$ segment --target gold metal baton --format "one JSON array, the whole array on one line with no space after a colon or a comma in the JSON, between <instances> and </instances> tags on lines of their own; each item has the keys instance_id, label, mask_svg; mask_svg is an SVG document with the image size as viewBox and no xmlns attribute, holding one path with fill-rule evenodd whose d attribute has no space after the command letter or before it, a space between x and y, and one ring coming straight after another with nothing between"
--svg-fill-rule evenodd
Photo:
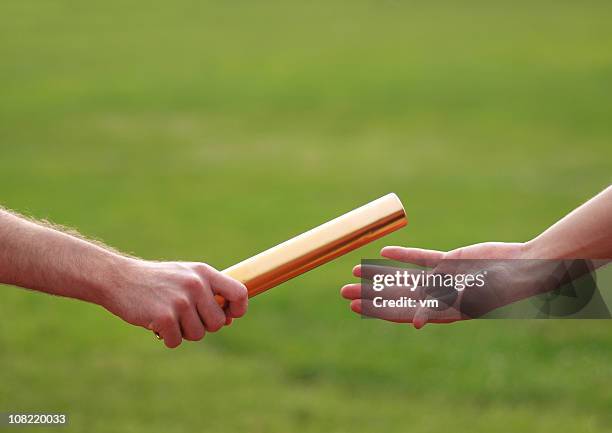
<instances>
[{"instance_id":1,"label":"gold metal baton","mask_svg":"<svg viewBox=\"0 0 612 433\"><path fill-rule=\"evenodd\" d=\"M401 228L407 224L407 217L401 201L393 192L360 207L232 266L221 272L240 281L247 287L250 298L284 282ZM225 305L225 300L217 294L216 299L220 306Z\"/></svg>"}]
</instances>

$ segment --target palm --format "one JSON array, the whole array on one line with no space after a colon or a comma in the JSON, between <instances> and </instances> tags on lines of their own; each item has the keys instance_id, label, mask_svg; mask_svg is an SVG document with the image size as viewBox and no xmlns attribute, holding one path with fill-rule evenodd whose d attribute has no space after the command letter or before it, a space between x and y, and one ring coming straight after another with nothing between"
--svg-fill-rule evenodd
<instances>
[{"instance_id":1,"label":"palm","mask_svg":"<svg viewBox=\"0 0 612 433\"><path fill-rule=\"evenodd\" d=\"M365 296L360 284L351 284L342 288L342 295L351 301L351 309L357 313L375 317L394 322L413 323L418 329L428 322L447 323L477 317L508 303L506 293L512 289L505 280L507 273L505 269L496 269L494 282L481 289L461 292L460 296L451 296L451 302L441 309L418 308L414 310L391 308L386 309L372 308L372 299L361 299ZM513 243L487 242L468 246L445 252L412 248L388 247L383 249L382 254L386 258L425 267L432 268L434 273L451 274L461 273L466 274L476 274L492 263L482 260L502 260L519 258L522 252L523 244ZM417 298L425 298L429 296L423 291L419 291ZM357 267L355 275L362 276L361 269Z\"/></svg>"}]
</instances>

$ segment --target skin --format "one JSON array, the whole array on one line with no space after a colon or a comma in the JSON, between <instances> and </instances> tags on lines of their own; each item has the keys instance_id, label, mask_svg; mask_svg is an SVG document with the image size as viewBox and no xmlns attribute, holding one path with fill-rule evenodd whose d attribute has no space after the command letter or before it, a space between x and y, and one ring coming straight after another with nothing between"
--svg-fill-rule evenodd
<instances>
[{"instance_id":1,"label":"skin","mask_svg":"<svg viewBox=\"0 0 612 433\"><path fill-rule=\"evenodd\" d=\"M183 339L195 341L202 339L207 332L215 332L246 313L248 301L246 287L241 283L221 273L207 264L184 262L155 262L124 256L103 245L86 240L43 223L32 221L0 208L0 283L8 284L65 297L73 298L99 305L132 325L140 326L158 333L168 348L178 347ZM213 298L217 294L223 296L227 302L223 310Z\"/></svg>"},{"instance_id":2,"label":"skin","mask_svg":"<svg viewBox=\"0 0 612 433\"><path fill-rule=\"evenodd\" d=\"M447 323L477 317L489 311L522 299L559 287L546 279L555 271L551 266L563 259L594 259L599 266L612 260L612 185L563 218L534 239L523 243L486 242L468 246L449 251L441 251L393 246L382 248L381 255L385 258L424 267L433 268L433 272L449 273L450 260L467 259L476 261L480 259L493 260L499 259L502 267L489 274L497 276L485 288L462 292L449 303L450 307L442 311L419 307L411 309L391 308L373 308L372 300L377 294L367 288L363 289L360 283L344 285L341 290L341 295L350 302L350 309L356 313L398 323L411 323L418 329L429 323ZM363 268L358 265L353 270L353 276L361 278L369 278L379 271L375 267ZM520 266L524 268L503 269L505 259L533 259L514 262L513 266ZM399 298L399 290L390 288L385 297ZM540 263L534 259L549 259ZM463 274L471 269L461 269ZM471 310L468 307L479 305ZM415 296L420 297L417 289ZM420 293L422 298L427 296Z\"/></svg>"}]
</instances>

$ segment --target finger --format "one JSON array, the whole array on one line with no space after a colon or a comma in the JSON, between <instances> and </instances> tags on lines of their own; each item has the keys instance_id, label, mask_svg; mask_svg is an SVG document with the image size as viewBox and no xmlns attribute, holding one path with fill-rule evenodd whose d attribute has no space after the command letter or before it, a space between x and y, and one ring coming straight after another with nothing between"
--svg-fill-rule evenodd
<instances>
[{"instance_id":1,"label":"finger","mask_svg":"<svg viewBox=\"0 0 612 433\"><path fill-rule=\"evenodd\" d=\"M435 267L443 258L445 253L440 251L415 248L407 248L395 246L389 246L383 248L381 251L381 255L386 258L387 258L426 267Z\"/></svg>"},{"instance_id":2,"label":"finger","mask_svg":"<svg viewBox=\"0 0 612 433\"><path fill-rule=\"evenodd\" d=\"M452 323L461 320L463 320L461 316L455 309L451 309L440 311L425 307L419 307L415 313L412 323L416 329L420 329L429 323L436 324Z\"/></svg>"},{"instance_id":3,"label":"finger","mask_svg":"<svg viewBox=\"0 0 612 433\"><path fill-rule=\"evenodd\" d=\"M374 290L371 284L351 283L353 284L348 284L342 287L340 292L342 297L349 300L360 299L367 299L371 300L377 297L388 300L391 299L398 299L403 296L410 296L416 299L423 296L421 288L415 288L414 290L404 287L391 286L387 287L383 290L379 291Z\"/></svg>"},{"instance_id":4,"label":"finger","mask_svg":"<svg viewBox=\"0 0 612 433\"><path fill-rule=\"evenodd\" d=\"M373 272L366 273L366 269L369 268L373 268L377 266L380 268L390 268L390 266L370 265L364 265L366 266L358 265L353 268L353 276L354 276L358 278L365 278L372 279L365 276L367 275L372 276Z\"/></svg>"},{"instance_id":5,"label":"finger","mask_svg":"<svg viewBox=\"0 0 612 433\"><path fill-rule=\"evenodd\" d=\"M226 275L215 269L205 264L204 276L208 278L215 293L222 295L227 300L231 302L244 300L248 295L247 290L243 283Z\"/></svg>"},{"instance_id":6,"label":"finger","mask_svg":"<svg viewBox=\"0 0 612 433\"><path fill-rule=\"evenodd\" d=\"M214 300L209 302L201 301L197 304L198 313L202 320L205 326L206 331L211 332L215 332L222 328L226 324L227 319L223 311Z\"/></svg>"},{"instance_id":7,"label":"finger","mask_svg":"<svg viewBox=\"0 0 612 433\"><path fill-rule=\"evenodd\" d=\"M348 284L342 287L340 292L342 297L346 299L352 300L361 298L361 284L359 283L354 283L352 284Z\"/></svg>"},{"instance_id":8,"label":"finger","mask_svg":"<svg viewBox=\"0 0 612 433\"><path fill-rule=\"evenodd\" d=\"M410 285L414 280L409 277L411 274L417 276L426 272L422 269L405 268L389 265L381 265L369 264L365 264L360 266L359 274L362 279L373 280L375 276L382 276L383 279L388 275L392 275L398 281L402 282L402 284Z\"/></svg>"},{"instance_id":9,"label":"finger","mask_svg":"<svg viewBox=\"0 0 612 433\"><path fill-rule=\"evenodd\" d=\"M422 328L426 323L450 323L460 319L456 311L451 310L443 311L438 311L428 308L423 308L377 307L371 300L363 299L358 299L351 302L351 308L356 312L365 316L389 321L397 323L412 323L418 329Z\"/></svg>"},{"instance_id":10,"label":"finger","mask_svg":"<svg viewBox=\"0 0 612 433\"><path fill-rule=\"evenodd\" d=\"M169 348L174 348L180 345L182 340L182 336L180 328L178 321L174 318L170 316L166 316L160 320L158 324L154 324L152 327L163 340L165 345Z\"/></svg>"},{"instance_id":11,"label":"finger","mask_svg":"<svg viewBox=\"0 0 612 433\"><path fill-rule=\"evenodd\" d=\"M228 308L229 313L231 317L235 318L239 318L244 316L248 309L248 298L246 295L244 298L232 301L229 301Z\"/></svg>"},{"instance_id":12,"label":"finger","mask_svg":"<svg viewBox=\"0 0 612 433\"><path fill-rule=\"evenodd\" d=\"M369 315L365 310L375 310L372 305L370 300L358 299L354 299L351 303L351 310L358 314L379 319L389 320L391 319L390 315L381 313L377 314L370 313ZM396 320L390 320L393 321L398 321Z\"/></svg>"},{"instance_id":13,"label":"finger","mask_svg":"<svg viewBox=\"0 0 612 433\"><path fill-rule=\"evenodd\" d=\"M233 318L231 315L231 313L229 307L224 307L223 310L226 318L225 325L228 326L233 322Z\"/></svg>"},{"instance_id":14,"label":"finger","mask_svg":"<svg viewBox=\"0 0 612 433\"><path fill-rule=\"evenodd\" d=\"M226 321L226 315L214 298L209 282L205 278L203 280L204 289L201 296L197 301L197 310L200 317L205 326L206 330L210 332L215 332L222 328Z\"/></svg>"},{"instance_id":15,"label":"finger","mask_svg":"<svg viewBox=\"0 0 612 433\"><path fill-rule=\"evenodd\" d=\"M197 312L197 310L193 308L190 308L181 314L180 321L181 331L182 335L186 340L195 341L199 341L204 337L205 333L205 328L203 323Z\"/></svg>"},{"instance_id":16,"label":"finger","mask_svg":"<svg viewBox=\"0 0 612 433\"><path fill-rule=\"evenodd\" d=\"M415 329L420 329L424 327L428 320L428 317L427 312L425 308L418 308L415 313L413 319L412 323Z\"/></svg>"},{"instance_id":17,"label":"finger","mask_svg":"<svg viewBox=\"0 0 612 433\"><path fill-rule=\"evenodd\" d=\"M230 301L229 305L229 309L231 317L235 318L239 318L244 316L248 309L248 297L244 297L246 298L240 300L234 301Z\"/></svg>"},{"instance_id":18,"label":"finger","mask_svg":"<svg viewBox=\"0 0 612 433\"><path fill-rule=\"evenodd\" d=\"M376 306L372 300L366 299L361 299L353 302L358 303L360 309L360 313L364 316L381 319L398 323L409 323L412 321L414 309L400 308L380 307Z\"/></svg>"},{"instance_id":19,"label":"finger","mask_svg":"<svg viewBox=\"0 0 612 433\"><path fill-rule=\"evenodd\" d=\"M248 291L244 284L222 273L211 267L207 267L206 276L209 280L212 287L213 292L222 296L228 301L230 313L232 317L237 318L244 316L248 308Z\"/></svg>"}]
</instances>

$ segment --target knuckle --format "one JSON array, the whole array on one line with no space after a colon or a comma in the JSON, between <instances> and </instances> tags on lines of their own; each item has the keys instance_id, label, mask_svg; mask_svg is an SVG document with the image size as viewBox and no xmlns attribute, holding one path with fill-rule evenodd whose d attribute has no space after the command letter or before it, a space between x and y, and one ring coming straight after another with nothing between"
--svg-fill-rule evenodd
<instances>
[{"instance_id":1,"label":"knuckle","mask_svg":"<svg viewBox=\"0 0 612 433\"><path fill-rule=\"evenodd\" d=\"M248 290L246 286L243 283L239 282L238 288L237 293L238 291L238 296L240 300L249 298L248 297Z\"/></svg>"},{"instance_id":2,"label":"knuckle","mask_svg":"<svg viewBox=\"0 0 612 433\"><path fill-rule=\"evenodd\" d=\"M202 275L207 275L211 273L214 269L213 267L205 263L198 263L194 265L195 272L196 271Z\"/></svg>"},{"instance_id":3,"label":"knuckle","mask_svg":"<svg viewBox=\"0 0 612 433\"><path fill-rule=\"evenodd\" d=\"M189 291L197 291L203 289L203 283L201 279L197 276L195 275L190 275L185 277L181 283L181 286L185 289Z\"/></svg>"},{"instance_id":4,"label":"knuckle","mask_svg":"<svg viewBox=\"0 0 612 433\"><path fill-rule=\"evenodd\" d=\"M157 321L161 327L167 327L173 324L173 323L175 319L173 314L168 310L164 310L166 311L159 312L157 317Z\"/></svg>"},{"instance_id":5,"label":"knuckle","mask_svg":"<svg viewBox=\"0 0 612 433\"><path fill-rule=\"evenodd\" d=\"M226 286L224 293L228 300L235 302L244 302L248 297L248 291L246 287L241 283L239 284L234 284Z\"/></svg>"},{"instance_id":6,"label":"knuckle","mask_svg":"<svg viewBox=\"0 0 612 433\"><path fill-rule=\"evenodd\" d=\"M179 312L183 312L187 311L190 307L190 302L188 298L183 296L179 296L175 298L174 298L172 302L173 307Z\"/></svg>"}]
</instances>

